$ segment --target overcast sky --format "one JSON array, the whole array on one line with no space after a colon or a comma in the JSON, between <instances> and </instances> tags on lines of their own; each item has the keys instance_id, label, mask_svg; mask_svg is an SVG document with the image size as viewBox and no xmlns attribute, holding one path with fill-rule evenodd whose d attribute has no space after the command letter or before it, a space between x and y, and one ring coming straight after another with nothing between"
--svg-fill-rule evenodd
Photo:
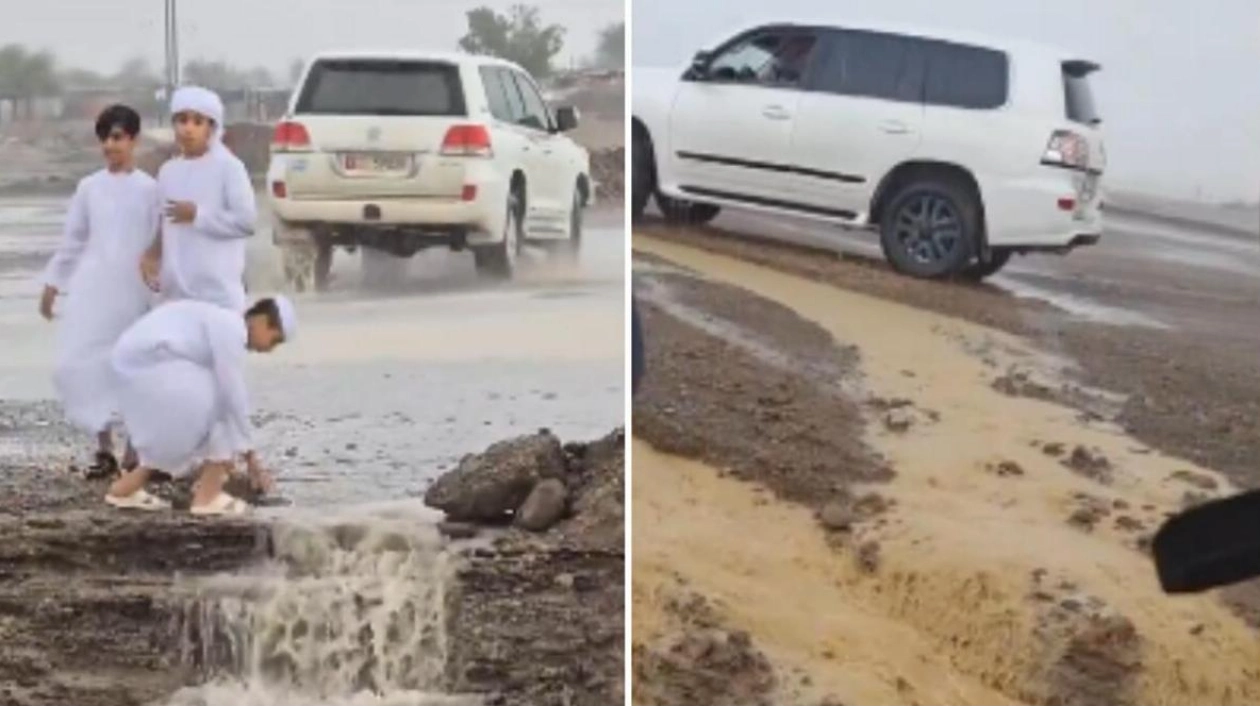
<instances>
[{"instance_id":1,"label":"overcast sky","mask_svg":"<svg viewBox=\"0 0 1260 707\"><path fill-rule=\"evenodd\" d=\"M354 47L411 47L453 50L466 29L465 11L482 5L505 11L513 2L502 0L179 0L177 16L180 24L181 58L220 59L247 66L263 65L285 76L292 59L323 49ZM14 42L54 50L65 65L113 69L132 56L144 55L158 68L163 64L163 0L1 0L0 44ZM592 54L598 30L625 17L623 0L526 0L525 4L539 6L543 20L569 28L560 61Z\"/></svg>"},{"instance_id":2,"label":"overcast sky","mask_svg":"<svg viewBox=\"0 0 1260 707\"><path fill-rule=\"evenodd\" d=\"M1125 184L1180 196L1194 196L1199 189L1206 199L1260 198L1260 0L1056 0L1047 3L1024 0L773 0L633 0L633 65L638 66L672 66L686 61L699 46L713 41L732 28L764 18L830 19L839 24L855 18L1039 39L1070 48L1104 65L1094 84L1105 122L1113 187Z\"/></svg>"}]
</instances>

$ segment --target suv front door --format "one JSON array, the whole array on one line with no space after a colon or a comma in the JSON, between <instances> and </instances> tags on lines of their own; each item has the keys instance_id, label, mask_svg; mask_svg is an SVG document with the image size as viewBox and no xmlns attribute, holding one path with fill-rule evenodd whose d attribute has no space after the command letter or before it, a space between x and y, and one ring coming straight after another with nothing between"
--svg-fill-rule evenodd
<instances>
[{"instance_id":1,"label":"suv front door","mask_svg":"<svg viewBox=\"0 0 1260 707\"><path fill-rule=\"evenodd\" d=\"M920 144L924 114L925 55L919 40L910 37L866 31L828 30L822 33L819 59L810 78L810 90L802 99L794 130L790 154L800 169L795 176L797 193L814 208L845 218L857 218L867 213L874 192L883 177L898 164L914 155Z\"/></svg>"},{"instance_id":2,"label":"suv front door","mask_svg":"<svg viewBox=\"0 0 1260 707\"><path fill-rule=\"evenodd\" d=\"M526 160L530 167L527 201L527 219L542 218L551 221L567 213L569 192L561 189L561 181L566 177L558 167L563 160L557 150L561 145L556 144L562 139L555 131L555 122L541 94L531 79L519 71L510 69L509 73L523 102L525 114L522 123L532 144Z\"/></svg>"},{"instance_id":3,"label":"suv front door","mask_svg":"<svg viewBox=\"0 0 1260 707\"><path fill-rule=\"evenodd\" d=\"M807 77L817 41L813 31L789 27L766 27L738 36L717 50L704 66L689 71L680 85L671 113L669 159L678 183L673 186L685 193L723 197L774 206L791 200L789 147L801 94L800 89Z\"/></svg>"}]
</instances>

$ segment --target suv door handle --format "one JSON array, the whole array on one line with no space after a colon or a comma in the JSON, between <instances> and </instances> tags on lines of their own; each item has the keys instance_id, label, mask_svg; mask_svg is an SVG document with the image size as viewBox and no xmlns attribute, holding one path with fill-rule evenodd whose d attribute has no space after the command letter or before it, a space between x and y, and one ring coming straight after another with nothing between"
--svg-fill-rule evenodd
<instances>
[{"instance_id":1,"label":"suv door handle","mask_svg":"<svg viewBox=\"0 0 1260 707\"><path fill-rule=\"evenodd\" d=\"M890 120L882 123L880 127L883 132L890 134L906 134L910 132L910 128L903 122L895 120Z\"/></svg>"},{"instance_id":2,"label":"suv door handle","mask_svg":"<svg viewBox=\"0 0 1260 707\"><path fill-rule=\"evenodd\" d=\"M772 120L786 120L791 118L791 114L781 106L777 105L770 105L763 108L763 116Z\"/></svg>"}]
</instances>

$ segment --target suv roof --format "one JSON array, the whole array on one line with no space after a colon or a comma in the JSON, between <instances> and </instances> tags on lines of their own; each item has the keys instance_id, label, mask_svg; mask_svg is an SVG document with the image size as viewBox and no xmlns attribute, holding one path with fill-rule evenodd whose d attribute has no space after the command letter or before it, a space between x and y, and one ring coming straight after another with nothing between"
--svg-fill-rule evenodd
<instances>
[{"instance_id":1,"label":"suv roof","mask_svg":"<svg viewBox=\"0 0 1260 707\"><path fill-rule=\"evenodd\" d=\"M430 51L411 49L349 49L318 52L312 56L311 62L322 59L365 59L419 61L433 61L457 64L472 63L478 65L494 65L505 66L523 70L515 63L487 55L480 55L457 51Z\"/></svg>"},{"instance_id":2,"label":"suv roof","mask_svg":"<svg viewBox=\"0 0 1260 707\"><path fill-rule=\"evenodd\" d=\"M1003 51L1016 56L1030 54L1057 61L1085 60L1083 56L1076 52L1047 43L1010 37L921 26L853 20L837 20L833 18L783 20L771 17L759 22L744 21L735 29L722 35L718 42L724 41L737 33L764 26L843 29L887 33L970 45Z\"/></svg>"}]
</instances>

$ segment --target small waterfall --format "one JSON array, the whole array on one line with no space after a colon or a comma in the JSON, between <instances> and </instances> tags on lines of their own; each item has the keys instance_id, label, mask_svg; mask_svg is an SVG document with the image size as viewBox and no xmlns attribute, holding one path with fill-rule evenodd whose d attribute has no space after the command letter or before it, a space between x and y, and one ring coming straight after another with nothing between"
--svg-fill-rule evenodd
<instances>
[{"instance_id":1,"label":"small waterfall","mask_svg":"<svg viewBox=\"0 0 1260 707\"><path fill-rule=\"evenodd\" d=\"M434 526L407 513L362 512L353 518L279 521L272 530L273 560L247 573L196 580L181 624L181 661L206 679L202 686L182 690L171 699L177 704L469 704L469 696L442 695L446 659L445 596L451 561Z\"/></svg>"}]
</instances>

